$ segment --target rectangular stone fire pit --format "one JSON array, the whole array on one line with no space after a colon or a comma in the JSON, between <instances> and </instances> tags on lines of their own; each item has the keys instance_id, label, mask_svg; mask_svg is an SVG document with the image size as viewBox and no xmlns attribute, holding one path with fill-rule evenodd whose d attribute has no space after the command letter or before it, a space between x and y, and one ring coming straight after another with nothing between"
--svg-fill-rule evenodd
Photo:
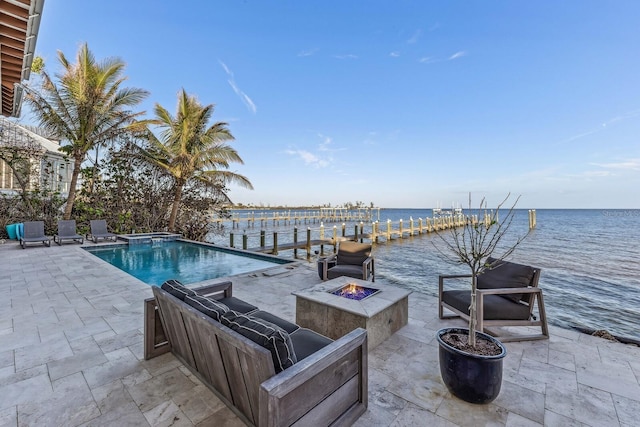
<instances>
[{"instance_id":1,"label":"rectangular stone fire pit","mask_svg":"<svg viewBox=\"0 0 640 427\"><path fill-rule=\"evenodd\" d=\"M368 348L372 349L408 323L408 296L412 291L394 287L347 277L339 277L304 290L293 292L296 297L296 323L302 327L308 328L333 339L339 338L358 327L366 329L368 333ZM359 300L334 294L338 290L346 288L348 293L351 285L378 290L367 294L371 294Z\"/></svg>"}]
</instances>

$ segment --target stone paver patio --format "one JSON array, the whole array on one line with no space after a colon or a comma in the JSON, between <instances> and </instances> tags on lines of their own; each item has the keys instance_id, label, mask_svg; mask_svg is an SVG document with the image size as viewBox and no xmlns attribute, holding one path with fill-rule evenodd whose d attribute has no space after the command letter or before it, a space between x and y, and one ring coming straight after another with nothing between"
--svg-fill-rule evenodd
<instances>
[{"instance_id":1,"label":"stone paver patio","mask_svg":"<svg viewBox=\"0 0 640 427\"><path fill-rule=\"evenodd\" d=\"M169 353L149 361L143 361L143 300L152 294L147 285L91 255L76 245L20 248L16 241L0 245L0 426L241 426L241 421ZM435 331L443 326L464 324L458 320L438 320L436 299L415 292L409 296L409 324L370 352L369 365L369 409L355 425L360 426L537 426L636 426L640 417L640 348L551 327L551 340L505 344L508 348L501 394L493 403L479 406L468 404L450 395L440 380ZM254 273L233 278L235 295L294 322L295 318L295 297L290 293L320 283L314 266L302 262L290 269L279 267L275 274ZM437 286L436 271L433 278L425 280L428 286Z\"/></svg>"}]
</instances>

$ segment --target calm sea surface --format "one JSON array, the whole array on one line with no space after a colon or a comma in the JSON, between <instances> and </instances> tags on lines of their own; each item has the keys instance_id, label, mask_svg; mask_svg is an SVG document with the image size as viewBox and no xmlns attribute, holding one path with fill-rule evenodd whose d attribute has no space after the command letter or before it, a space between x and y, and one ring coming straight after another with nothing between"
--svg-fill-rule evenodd
<instances>
[{"instance_id":1,"label":"calm sea surface","mask_svg":"<svg viewBox=\"0 0 640 427\"><path fill-rule=\"evenodd\" d=\"M537 210L537 226L508 260L542 268L540 285L543 290L548 319L551 324L567 328L605 329L614 335L640 340L640 210ZM466 267L444 260L433 245L443 246L440 238L432 234L398 239L376 245L374 249L377 277L414 291L437 296L438 274L467 274ZM380 223L392 220L395 228L401 218L407 228L409 217L414 219L432 217L431 209L381 209ZM518 210L509 234L510 239L526 233L528 226L527 210ZM267 237L276 229L279 234L278 241L282 243L292 240L291 225L274 226L268 223ZM309 227L316 230L320 224L299 224L300 234L299 241L304 240L304 230ZM229 245L228 234L210 239L224 245ZM250 236L260 232L260 222L253 228L243 227ZM242 224L241 229L236 231L235 246L241 247ZM327 224L326 238L331 236L333 224ZM347 224L347 234L353 234L353 224ZM282 257L292 257L292 251L279 253ZM253 244L250 237L249 247L258 246L257 239ZM304 251L299 251L299 256L305 255Z\"/></svg>"}]
</instances>

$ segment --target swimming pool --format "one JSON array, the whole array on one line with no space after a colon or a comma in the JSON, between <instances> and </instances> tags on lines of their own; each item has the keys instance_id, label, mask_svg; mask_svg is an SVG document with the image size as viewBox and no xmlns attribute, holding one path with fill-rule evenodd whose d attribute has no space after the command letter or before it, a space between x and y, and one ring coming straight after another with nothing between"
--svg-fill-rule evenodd
<instances>
[{"instance_id":1,"label":"swimming pool","mask_svg":"<svg viewBox=\"0 0 640 427\"><path fill-rule=\"evenodd\" d=\"M149 244L123 245L113 245L84 248L89 252L116 267L150 285L158 286L168 279L176 279L185 284L195 283L217 278L241 274L289 263L292 261L257 254L253 254L209 245L183 241L168 241Z\"/></svg>"}]
</instances>

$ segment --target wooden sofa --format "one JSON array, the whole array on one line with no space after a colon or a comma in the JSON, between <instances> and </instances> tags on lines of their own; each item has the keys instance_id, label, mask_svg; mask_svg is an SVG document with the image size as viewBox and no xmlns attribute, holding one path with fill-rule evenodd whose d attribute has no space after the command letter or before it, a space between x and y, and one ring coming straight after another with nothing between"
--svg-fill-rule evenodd
<instances>
[{"instance_id":1,"label":"wooden sofa","mask_svg":"<svg viewBox=\"0 0 640 427\"><path fill-rule=\"evenodd\" d=\"M542 291L538 285L541 269L525 265L488 258L487 263L494 265L478 276L476 299L477 330L485 332L497 337L503 342L542 339L547 339L549 335ZM439 302L439 318L460 317L469 321L469 308L471 301L470 283L465 290L445 290L445 280L464 278L470 280L471 275L440 275L438 292ZM500 334L488 328L498 326L529 326L540 327L541 334L519 333ZM445 315L444 309L451 311L454 315ZM537 302L538 316L533 312Z\"/></svg>"},{"instance_id":2,"label":"wooden sofa","mask_svg":"<svg viewBox=\"0 0 640 427\"><path fill-rule=\"evenodd\" d=\"M269 350L192 307L159 287L152 287L155 297L145 301L145 360L170 351L242 419L247 425L268 426L310 425L315 426L347 426L352 424L366 411L368 400L367 332L359 328L334 341L328 340L329 344L278 373ZM199 294L218 301L232 300L232 283L225 282L193 290ZM306 335L316 333L300 328Z\"/></svg>"}]
</instances>

